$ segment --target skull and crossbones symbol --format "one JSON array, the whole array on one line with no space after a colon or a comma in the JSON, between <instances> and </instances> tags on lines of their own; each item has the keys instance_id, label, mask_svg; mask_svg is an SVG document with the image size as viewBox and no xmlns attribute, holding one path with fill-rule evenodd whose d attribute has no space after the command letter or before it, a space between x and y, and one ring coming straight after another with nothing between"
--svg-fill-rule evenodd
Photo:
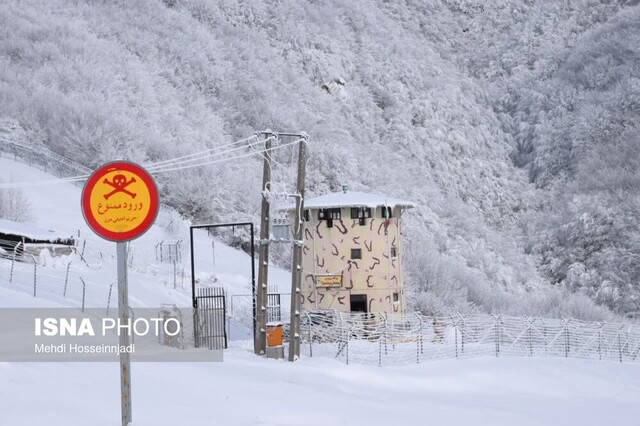
<instances>
[{"instance_id":1,"label":"skull and crossbones symbol","mask_svg":"<svg viewBox=\"0 0 640 426\"><path fill-rule=\"evenodd\" d=\"M113 195L119 192L124 193L135 199L137 194L130 191L126 189L127 186L137 181L133 176L128 182L124 175L120 174L116 174L110 182L108 178L103 179L103 183L109 185L115 189L109 193L104 195L104 198L107 200Z\"/></svg>"}]
</instances>

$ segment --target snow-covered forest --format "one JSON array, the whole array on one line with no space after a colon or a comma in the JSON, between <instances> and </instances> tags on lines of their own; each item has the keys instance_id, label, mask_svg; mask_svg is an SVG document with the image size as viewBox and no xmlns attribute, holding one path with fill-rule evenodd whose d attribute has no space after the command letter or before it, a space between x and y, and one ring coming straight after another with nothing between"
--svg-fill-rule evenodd
<instances>
[{"instance_id":1,"label":"snow-covered forest","mask_svg":"<svg viewBox=\"0 0 640 426\"><path fill-rule=\"evenodd\" d=\"M355 190L383 193L414 201L419 206L405 215L410 257L407 264L415 307L431 315L474 310L523 314L567 315L590 319L607 317L609 308L622 315L640 312L640 171L640 10L639 1L451 0L363 1L111 0L3 0L0 9L0 118L20 122L26 143L41 144L90 168L119 157L141 162L155 161L229 143L265 129L308 132L311 141L306 193L312 196L339 189L344 182ZM261 161L258 157L165 174L158 178L164 201L194 220L258 220Z\"/></svg>"}]
</instances>

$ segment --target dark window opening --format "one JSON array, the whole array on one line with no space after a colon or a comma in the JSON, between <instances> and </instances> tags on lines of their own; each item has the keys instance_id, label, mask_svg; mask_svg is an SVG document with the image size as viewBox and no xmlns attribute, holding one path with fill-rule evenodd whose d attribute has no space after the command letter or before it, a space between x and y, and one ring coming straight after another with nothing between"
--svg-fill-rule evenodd
<instances>
[{"instance_id":1,"label":"dark window opening","mask_svg":"<svg viewBox=\"0 0 640 426\"><path fill-rule=\"evenodd\" d=\"M393 217L392 214L392 208L390 207L384 207L384 205L381 209L381 214L382 218L389 218Z\"/></svg>"},{"instance_id":2,"label":"dark window opening","mask_svg":"<svg viewBox=\"0 0 640 426\"><path fill-rule=\"evenodd\" d=\"M339 208L331 208L329 209L320 209L318 215L318 219L321 220L340 220L341 218L341 209Z\"/></svg>"},{"instance_id":3,"label":"dark window opening","mask_svg":"<svg viewBox=\"0 0 640 426\"><path fill-rule=\"evenodd\" d=\"M357 219L370 218L371 216L371 208L365 207L354 207L350 209L351 211L351 218L353 219Z\"/></svg>"},{"instance_id":4,"label":"dark window opening","mask_svg":"<svg viewBox=\"0 0 640 426\"><path fill-rule=\"evenodd\" d=\"M399 302L399 293L395 292L393 294L393 302Z\"/></svg>"},{"instance_id":5,"label":"dark window opening","mask_svg":"<svg viewBox=\"0 0 640 426\"><path fill-rule=\"evenodd\" d=\"M397 250L395 246L392 246L390 250L391 257L393 258L397 257Z\"/></svg>"},{"instance_id":6,"label":"dark window opening","mask_svg":"<svg viewBox=\"0 0 640 426\"><path fill-rule=\"evenodd\" d=\"M362 312L367 313L368 308L367 303L367 295L350 295L350 308L351 312Z\"/></svg>"},{"instance_id":7,"label":"dark window opening","mask_svg":"<svg viewBox=\"0 0 640 426\"><path fill-rule=\"evenodd\" d=\"M329 218L328 220L327 218L327 227L329 228L333 227L333 219Z\"/></svg>"},{"instance_id":8,"label":"dark window opening","mask_svg":"<svg viewBox=\"0 0 640 426\"><path fill-rule=\"evenodd\" d=\"M310 211L307 209L305 209L303 215L304 222L305 221L310 221Z\"/></svg>"},{"instance_id":9,"label":"dark window opening","mask_svg":"<svg viewBox=\"0 0 640 426\"><path fill-rule=\"evenodd\" d=\"M358 260L358 259L362 259L362 249L358 249L351 249L351 259Z\"/></svg>"}]
</instances>

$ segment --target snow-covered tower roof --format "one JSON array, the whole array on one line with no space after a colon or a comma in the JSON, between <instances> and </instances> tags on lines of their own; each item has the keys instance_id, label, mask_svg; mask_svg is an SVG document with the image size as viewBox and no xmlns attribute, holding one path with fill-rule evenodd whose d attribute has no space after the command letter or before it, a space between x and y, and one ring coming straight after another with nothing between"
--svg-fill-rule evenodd
<instances>
[{"instance_id":1,"label":"snow-covered tower roof","mask_svg":"<svg viewBox=\"0 0 640 426\"><path fill-rule=\"evenodd\" d=\"M304 200L304 207L307 209L330 208L349 207L369 207L373 208L386 206L393 208L397 207L412 208L416 205L412 202L383 195L352 191L344 190L343 191L327 194L317 197Z\"/></svg>"}]
</instances>

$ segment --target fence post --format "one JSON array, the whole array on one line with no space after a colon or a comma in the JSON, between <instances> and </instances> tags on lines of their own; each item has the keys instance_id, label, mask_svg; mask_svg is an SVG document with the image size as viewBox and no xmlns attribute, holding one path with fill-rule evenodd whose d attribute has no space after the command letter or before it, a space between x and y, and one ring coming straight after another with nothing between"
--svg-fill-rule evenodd
<instances>
[{"instance_id":1,"label":"fence post","mask_svg":"<svg viewBox=\"0 0 640 426\"><path fill-rule=\"evenodd\" d=\"M494 315L494 319L495 337L494 335L495 343L495 349L496 357L499 357L500 347L500 324L501 326L500 316L498 316Z\"/></svg>"},{"instance_id":2,"label":"fence post","mask_svg":"<svg viewBox=\"0 0 640 426\"><path fill-rule=\"evenodd\" d=\"M37 276L37 264L35 261L35 257L34 260L34 276L33 293L33 297L36 297Z\"/></svg>"},{"instance_id":3,"label":"fence post","mask_svg":"<svg viewBox=\"0 0 640 426\"><path fill-rule=\"evenodd\" d=\"M420 362L420 350L421 342L423 331L423 326L422 319L420 315L421 314L415 313L417 320L418 318L419 326L419 333L416 340L416 356L417 364L421 363Z\"/></svg>"},{"instance_id":4,"label":"fence post","mask_svg":"<svg viewBox=\"0 0 640 426\"><path fill-rule=\"evenodd\" d=\"M10 276L9 283L12 283L13 272L14 268L15 260L15 252L12 259L12 261L10 271Z\"/></svg>"},{"instance_id":5,"label":"fence post","mask_svg":"<svg viewBox=\"0 0 640 426\"><path fill-rule=\"evenodd\" d=\"M602 360L602 353L601 349L602 345L602 329L604 325L604 323L600 323L598 333L598 346L599 360Z\"/></svg>"},{"instance_id":6,"label":"fence post","mask_svg":"<svg viewBox=\"0 0 640 426\"><path fill-rule=\"evenodd\" d=\"M112 289L114 284L113 281L110 285L109 289L108 298L106 313L107 315L109 314L110 304L111 297L112 293Z\"/></svg>"},{"instance_id":7,"label":"fence post","mask_svg":"<svg viewBox=\"0 0 640 426\"><path fill-rule=\"evenodd\" d=\"M379 339L379 353L378 366L380 367L382 363L382 339Z\"/></svg>"},{"instance_id":8,"label":"fence post","mask_svg":"<svg viewBox=\"0 0 640 426\"><path fill-rule=\"evenodd\" d=\"M525 317L527 321L527 329L528 341L530 356L533 356L533 348L532 335L532 331L531 326L532 322L531 318L525 315Z\"/></svg>"},{"instance_id":9,"label":"fence post","mask_svg":"<svg viewBox=\"0 0 640 426\"><path fill-rule=\"evenodd\" d=\"M452 324L454 328L455 342L455 355L457 359L459 357L458 352L458 330L457 323L454 319L452 315L450 317L452 321Z\"/></svg>"},{"instance_id":10,"label":"fence post","mask_svg":"<svg viewBox=\"0 0 640 426\"><path fill-rule=\"evenodd\" d=\"M568 358L568 356L570 349L569 329L568 324L568 320L564 318L563 319L563 320L565 324L564 328L565 332L565 357Z\"/></svg>"},{"instance_id":11,"label":"fence post","mask_svg":"<svg viewBox=\"0 0 640 426\"><path fill-rule=\"evenodd\" d=\"M459 318L460 317L459 321L462 325L461 330L461 351L464 355L465 339L465 319L462 315L458 313Z\"/></svg>"},{"instance_id":12,"label":"fence post","mask_svg":"<svg viewBox=\"0 0 640 426\"><path fill-rule=\"evenodd\" d=\"M85 302L86 286L85 282L81 276L80 279L82 283L82 312L84 312L85 308Z\"/></svg>"},{"instance_id":13,"label":"fence post","mask_svg":"<svg viewBox=\"0 0 640 426\"><path fill-rule=\"evenodd\" d=\"M307 318L308 323L309 325L309 329L308 333L310 357L312 357L312 338L313 340L312 325L313 327L312 321L310 315L307 311L304 311L305 315Z\"/></svg>"},{"instance_id":14,"label":"fence post","mask_svg":"<svg viewBox=\"0 0 640 426\"><path fill-rule=\"evenodd\" d=\"M176 265L176 261L177 260L173 259L173 285L174 289L176 289L177 283L177 276Z\"/></svg>"},{"instance_id":15,"label":"fence post","mask_svg":"<svg viewBox=\"0 0 640 426\"><path fill-rule=\"evenodd\" d=\"M18 242L14 248L13 253L11 267L10 274L10 278L9 283L12 283L13 271L14 269L15 259L17 252L18 247L20 244L20 242Z\"/></svg>"},{"instance_id":16,"label":"fence post","mask_svg":"<svg viewBox=\"0 0 640 426\"><path fill-rule=\"evenodd\" d=\"M67 288L71 262L68 262L67 268L66 269L64 285L63 293L63 297L67 298L66 297L66 294Z\"/></svg>"},{"instance_id":17,"label":"fence post","mask_svg":"<svg viewBox=\"0 0 640 426\"><path fill-rule=\"evenodd\" d=\"M346 364L349 365L349 344L351 336L351 329L349 321L347 324L347 333L346 352Z\"/></svg>"},{"instance_id":18,"label":"fence post","mask_svg":"<svg viewBox=\"0 0 640 426\"><path fill-rule=\"evenodd\" d=\"M620 334L621 336L622 327L618 330L617 337L617 341L619 356L619 360L622 364L622 350L621 339Z\"/></svg>"},{"instance_id":19,"label":"fence post","mask_svg":"<svg viewBox=\"0 0 640 426\"><path fill-rule=\"evenodd\" d=\"M388 353L387 338L387 315L385 311L383 314L384 321L383 319L384 333L384 341L385 355L389 354Z\"/></svg>"}]
</instances>

